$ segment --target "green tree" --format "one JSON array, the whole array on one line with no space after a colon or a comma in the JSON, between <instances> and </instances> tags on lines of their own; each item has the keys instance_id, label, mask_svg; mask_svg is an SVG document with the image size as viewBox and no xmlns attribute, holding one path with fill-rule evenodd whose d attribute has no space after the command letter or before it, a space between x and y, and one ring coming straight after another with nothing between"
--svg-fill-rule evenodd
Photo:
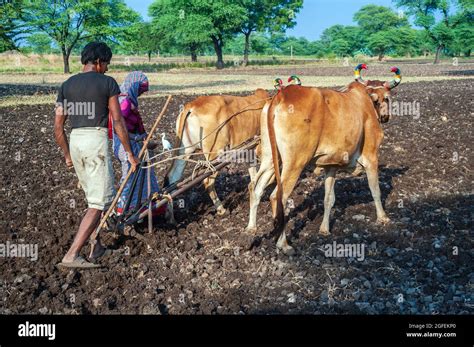
<instances>
[{"instance_id":1,"label":"green tree","mask_svg":"<svg viewBox=\"0 0 474 347\"><path fill-rule=\"evenodd\" d=\"M25 24L23 20L24 14L25 1L21 0L6 2L1 3L0 20L0 52L3 52L7 50L14 50L18 49L18 44L25 36Z\"/></svg>"},{"instance_id":2,"label":"green tree","mask_svg":"<svg viewBox=\"0 0 474 347\"><path fill-rule=\"evenodd\" d=\"M388 31L381 31L379 32L373 33L370 37L368 41L368 48L374 53L378 55L378 60L381 61L388 50L393 49L393 44L390 39L390 35Z\"/></svg>"},{"instance_id":3,"label":"green tree","mask_svg":"<svg viewBox=\"0 0 474 347\"><path fill-rule=\"evenodd\" d=\"M284 55L285 54L302 55L306 55L307 53L307 47L309 42L305 39L303 38L299 38L301 39L291 36L289 36L281 46Z\"/></svg>"},{"instance_id":4,"label":"green tree","mask_svg":"<svg viewBox=\"0 0 474 347\"><path fill-rule=\"evenodd\" d=\"M429 52L433 51L435 48L433 43L425 30L415 30L415 39L413 44L413 48L417 55L423 55L425 58L429 53Z\"/></svg>"},{"instance_id":5,"label":"green tree","mask_svg":"<svg viewBox=\"0 0 474 347\"><path fill-rule=\"evenodd\" d=\"M197 61L197 53L205 44L209 42L209 33L212 28L212 23L198 8L196 3L184 0L157 0L149 6L149 15L152 19L151 24L151 34L155 37L154 42L160 36L165 46L173 46L179 50L187 50L190 55L192 61Z\"/></svg>"},{"instance_id":6,"label":"green tree","mask_svg":"<svg viewBox=\"0 0 474 347\"><path fill-rule=\"evenodd\" d=\"M243 64L246 66L248 63L248 58L250 46L250 37L253 32L257 31L263 31L267 30L274 31L283 31L294 26L296 23L295 18L297 13L303 5L303 0L239 0L238 3L246 10L246 17L241 26L241 31L244 35L245 39Z\"/></svg>"},{"instance_id":7,"label":"green tree","mask_svg":"<svg viewBox=\"0 0 474 347\"><path fill-rule=\"evenodd\" d=\"M193 57L200 45L210 41L213 45L217 58L217 68L220 69L224 67L223 54L223 49L225 41L237 33L246 17L245 10L241 5L230 0L157 0L149 7L149 14L152 19L152 23L156 31L161 32L163 36L175 42L187 43Z\"/></svg>"},{"instance_id":8,"label":"green tree","mask_svg":"<svg viewBox=\"0 0 474 347\"><path fill-rule=\"evenodd\" d=\"M415 46L416 41L417 37L417 31L412 28L408 26L389 30L390 38L393 43L393 49L396 54L400 56L412 55L412 54L416 53Z\"/></svg>"},{"instance_id":9,"label":"green tree","mask_svg":"<svg viewBox=\"0 0 474 347\"><path fill-rule=\"evenodd\" d=\"M220 69L224 68L223 53L223 48L226 39L232 37L235 33L239 31L246 18L246 11L242 6L229 0L194 0L200 4L199 8L201 15L207 15L212 24L212 28L210 36L217 58L217 68Z\"/></svg>"},{"instance_id":10,"label":"green tree","mask_svg":"<svg viewBox=\"0 0 474 347\"><path fill-rule=\"evenodd\" d=\"M333 41L330 45L330 50L336 54L337 55L342 56L349 55L350 53L350 48L349 43L344 39L340 38Z\"/></svg>"},{"instance_id":11,"label":"green tree","mask_svg":"<svg viewBox=\"0 0 474 347\"><path fill-rule=\"evenodd\" d=\"M352 55L352 53L357 51L361 49L365 46L366 39L359 27L352 26L334 25L324 30L321 36L321 43L327 52L331 51L336 54L341 55ZM337 53L332 49L337 48ZM338 44L334 44L335 41L338 41ZM346 42L343 45L342 41Z\"/></svg>"},{"instance_id":12,"label":"green tree","mask_svg":"<svg viewBox=\"0 0 474 347\"><path fill-rule=\"evenodd\" d=\"M388 7L373 5L367 5L362 7L359 11L354 14L354 19L358 24L363 33L367 36L367 47L378 56L380 62L388 51L397 51L407 54L411 49L411 44L415 38L409 27L409 22L405 16L400 16ZM405 39L404 35L409 35Z\"/></svg>"},{"instance_id":13,"label":"green tree","mask_svg":"<svg viewBox=\"0 0 474 347\"><path fill-rule=\"evenodd\" d=\"M260 54L265 54L269 51L270 45L269 39L265 34L258 32L253 35L253 38L251 42L251 48L253 52Z\"/></svg>"},{"instance_id":14,"label":"green tree","mask_svg":"<svg viewBox=\"0 0 474 347\"><path fill-rule=\"evenodd\" d=\"M465 56L469 57L474 47L474 2L471 0L459 0L458 13L456 14L457 20L457 24L453 31L453 41L448 44L448 47L455 52L456 56L463 52Z\"/></svg>"},{"instance_id":15,"label":"green tree","mask_svg":"<svg viewBox=\"0 0 474 347\"><path fill-rule=\"evenodd\" d=\"M466 23L462 23L455 29L453 34L454 38L453 43L456 51L462 53L468 58L471 54L472 50L474 47L474 28L472 24Z\"/></svg>"},{"instance_id":16,"label":"green tree","mask_svg":"<svg viewBox=\"0 0 474 347\"><path fill-rule=\"evenodd\" d=\"M154 31L154 28L150 22L138 22L125 29L119 40L118 44L115 44L117 51L124 54L145 54L148 56L148 60L151 61L151 55L156 54L163 48L165 47L165 41L160 34Z\"/></svg>"},{"instance_id":17,"label":"green tree","mask_svg":"<svg viewBox=\"0 0 474 347\"><path fill-rule=\"evenodd\" d=\"M47 35L43 33L34 33L27 37L26 40L28 44L32 51L36 53L43 54L51 52L52 47L51 46L52 42L51 38Z\"/></svg>"},{"instance_id":18,"label":"green tree","mask_svg":"<svg viewBox=\"0 0 474 347\"><path fill-rule=\"evenodd\" d=\"M47 34L59 47L63 57L64 69L64 73L70 73L69 60L72 51L79 42L90 39L104 39L108 37L120 36L124 29L140 19L139 15L135 12L128 8L122 0L64 0L60 1L50 0L35 0L29 1L25 9L24 21L32 30Z\"/></svg>"},{"instance_id":19,"label":"green tree","mask_svg":"<svg viewBox=\"0 0 474 347\"><path fill-rule=\"evenodd\" d=\"M408 26L409 22L405 16L400 16L388 7L373 5L366 5L354 14L354 21L358 23L358 24L365 34L369 36L372 34L391 29L397 27Z\"/></svg>"},{"instance_id":20,"label":"green tree","mask_svg":"<svg viewBox=\"0 0 474 347\"><path fill-rule=\"evenodd\" d=\"M310 55L314 55L318 58L321 58L327 53L325 47L321 41L313 41L308 44L308 54Z\"/></svg>"},{"instance_id":21,"label":"green tree","mask_svg":"<svg viewBox=\"0 0 474 347\"><path fill-rule=\"evenodd\" d=\"M412 52L413 45L416 39L416 34L414 30L409 27L403 27L401 28L393 28L388 30L384 30L370 35L368 42L368 48L374 53L378 55L378 60L381 61L387 52L392 52L402 56Z\"/></svg>"},{"instance_id":22,"label":"green tree","mask_svg":"<svg viewBox=\"0 0 474 347\"><path fill-rule=\"evenodd\" d=\"M454 36L453 30L472 12L472 0L394 0L398 7L406 9L409 15L415 16L415 24L421 27L426 31L427 35L436 47L436 52L434 64L439 63L441 51L447 46ZM460 12L452 13L450 8L459 5L461 9ZM440 14L438 20L436 14Z\"/></svg>"},{"instance_id":23,"label":"green tree","mask_svg":"<svg viewBox=\"0 0 474 347\"><path fill-rule=\"evenodd\" d=\"M283 52L281 48L288 39L288 38L284 33L280 32L274 32L270 34L269 42L270 46L269 53L272 54L282 54Z\"/></svg>"}]
</instances>

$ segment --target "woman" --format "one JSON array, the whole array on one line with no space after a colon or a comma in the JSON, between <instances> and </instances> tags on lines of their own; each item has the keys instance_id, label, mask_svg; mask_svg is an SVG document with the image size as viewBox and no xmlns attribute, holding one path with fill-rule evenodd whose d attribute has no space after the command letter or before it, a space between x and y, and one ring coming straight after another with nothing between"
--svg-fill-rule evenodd
<instances>
[{"instance_id":1,"label":"woman","mask_svg":"<svg viewBox=\"0 0 474 347\"><path fill-rule=\"evenodd\" d=\"M149 84L146 75L140 71L135 71L128 74L120 87L119 104L128 130L131 147L133 154L138 157L142 147L143 142L147 135L138 108L138 97L149 89ZM129 209L133 209L139 206L152 194L159 191L159 187L153 169L141 170L133 191ZM122 144L114 130L113 133L113 145L114 155L121 161L122 175L120 183L123 182L130 168L126 153ZM128 181L117 203L117 214L122 214L130 194L134 177L133 175ZM147 170L151 170L151 192L148 191L147 182ZM165 213L166 207L164 206L158 209L153 209L153 216ZM142 185L142 194L140 198L139 194L139 189ZM109 133L109 137L112 132L112 127Z\"/></svg>"}]
</instances>

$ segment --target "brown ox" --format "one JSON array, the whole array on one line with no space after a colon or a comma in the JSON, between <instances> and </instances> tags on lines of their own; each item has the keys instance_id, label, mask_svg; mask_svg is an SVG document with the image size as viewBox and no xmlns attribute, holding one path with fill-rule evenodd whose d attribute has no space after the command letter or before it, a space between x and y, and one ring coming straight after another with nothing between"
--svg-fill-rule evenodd
<instances>
[{"instance_id":1,"label":"brown ox","mask_svg":"<svg viewBox=\"0 0 474 347\"><path fill-rule=\"evenodd\" d=\"M233 148L252 138L260 133L260 119L261 111L269 97L268 93L262 89L257 89L254 94L245 97L224 95L202 96L186 104L183 110L178 117L176 127L177 140L176 145L179 149L179 155L184 155L184 159L189 159L191 154L201 149L207 161L211 161L217 158L219 154L227 148ZM165 179L165 186L177 182L181 179L187 162L181 159L177 159L172 162ZM213 202L220 216L226 212L215 190L215 181L217 172L204 181L205 188Z\"/></svg>"},{"instance_id":2,"label":"brown ox","mask_svg":"<svg viewBox=\"0 0 474 347\"><path fill-rule=\"evenodd\" d=\"M396 79L390 82L372 81L365 82L359 77L360 65L356 69L356 81L347 86L343 92L329 89L305 87L294 85L285 88L266 104L262 112L261 129L261 165L255 178L249 185L250 199L250 212L247 230L255 232L257 208L265 188L276 178L277 185L270 198L276 231L281 233L277 243L277 249L281 249L286 254L293 254L294 250L287 242L285 231L285 220L283 208L306 164L313 163L317 166L324 167L325 175L324 217L320 229L320 234L329 235L329 218L331 209L335 201L334 188L336 170L341 168L356 167L358 162L366 171L370 190L375 203L378 223L388 223L389 219L383 209L378 179L378 150L383 138L381 123L389 121L389 115L386 111L390 90L400 83L401 79L398 68L391 68L397 74ZM280 174L278 153L280 155L282 169Z\"/></svg>"}]
</instances>

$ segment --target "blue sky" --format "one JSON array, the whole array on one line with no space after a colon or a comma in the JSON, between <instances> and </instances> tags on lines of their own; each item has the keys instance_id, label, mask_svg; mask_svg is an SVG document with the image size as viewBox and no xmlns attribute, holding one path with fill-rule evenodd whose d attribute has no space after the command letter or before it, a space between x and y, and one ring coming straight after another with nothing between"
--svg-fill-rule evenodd
<instances>
[{"instance_id":1,"label":"blue sky","mask_svg":"<svg viewBox=\"0 0 474 347\"><path fill-rule=\"evenodd\" d=\"M391 0L304 0L304 6L296 16L297 25L286 32L290 35L299 37L301 36L311 40L318 40L323 30L335 24L350 25L354 24L352 19L354 14L363 6L369 4L375 4L390 7L396 10ZM154 0L125 0L128 6L141 14L144 19L148 19L147 14L148 7Z\"/></svg>"}]
</instances>

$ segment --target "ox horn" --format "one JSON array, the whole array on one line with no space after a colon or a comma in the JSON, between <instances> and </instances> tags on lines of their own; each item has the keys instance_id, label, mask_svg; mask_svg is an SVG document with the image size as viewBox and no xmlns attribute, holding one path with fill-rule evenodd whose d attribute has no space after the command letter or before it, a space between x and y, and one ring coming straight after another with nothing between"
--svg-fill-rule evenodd
<instances>
[{"instance_id":1,"label":"ox horn","mask_svg":"<svg viewBox=\"0 0 474 347\"><path fill-rule=\"evenodd\" d=\"M292 84L300 85L302 84L301 81L298 76L294 75L293 75L288 78L288 82Z\"/></svg>"},{"instance_id":2,"label":"ox horn","mask_svg":"<svg viewBox=\"0 0 474 347\"><path fill-rule=\"evenodd\" d=\"M283 87L283 82L281 78L276 78L274 81L274 88L278 90L279 90L283 89L284 85Z\"/></svg>"},{"instance_id":3,"label":"ox horn","mask_svg":"<svg viewBox=\"0 0 474 347\"><path fill-rule=\"evenodd\" d=\"M354 70L354 74L355 80L361 83L365 84L365 83L361 76L361 70L367 70L368 68L366 64L360 64L356 66Z\"/></svg>"},{"instance_id":4,"label":"ox horn","mask_svg":"<svg viewBox=\"0 0 474 347\"><path fill-rule=\"evenodd\" d=\"M391 67L391 73L392 71L395 75L394 79L388 82L386 82L386 85L388 89L392 89L398 86L401 82L402 77L401 76L401 72L399 68L394 66L395 67Z\"/></svg>"}]
</instances>

